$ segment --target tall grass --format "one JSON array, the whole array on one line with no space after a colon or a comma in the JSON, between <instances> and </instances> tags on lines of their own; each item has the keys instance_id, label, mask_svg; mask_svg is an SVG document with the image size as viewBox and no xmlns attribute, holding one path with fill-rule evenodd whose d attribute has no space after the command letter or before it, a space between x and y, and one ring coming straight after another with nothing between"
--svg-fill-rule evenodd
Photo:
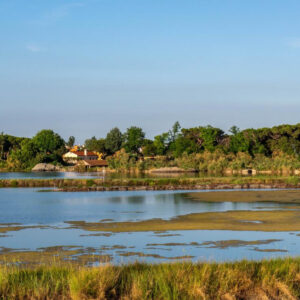
<instances>
[{"instance_id":1,"label":"tall grass","mask_svg":"<svg viewBox=\"0 0 300 300\"><path fill-rule=\"evenodd\" d=\"M91 268L68 266L54 266L25 269L14 267L1 267L0 272L0 299L105 299L300 299L300 258L286 258L254 262L245 260L240 262L230 263L198 263L148 264L138 263L121 266L104 266Z\"/></svg>"},{"instance_id":2,"label":"tall grass","mask_svg":"<svg viewBox=\"0 0 300 300\"><path fill-rule=\"evenodd\" d=\"M296 176L289 176L259 175L257 176L232 176L228 177L208 176L201 177L155 178L141 178L143 177L130 178L100 179L94 178L96 179L6 179L0 180L0 187L43 187L70 188L87 190L91 188L100 187L110 188L127 187L149 187L157 189L172 188L189 188L193 189L208 188L222 188L222 185L228 185L227 188L231 186L240 185L246 188L252 187L249 185L271 185L277 188L279 184L281 188L288 187L299 187L300 177Z\"/></svg>"},{"instance_id":3,"label":"tall grass","mask_svg":"<svg viewBox=\"0 0 300 300\"><path fill-rule=\"evenodd\" d=\"M262 154L258 154L252 156L244 152L240 152L236 154L230 153L225 153L219 150L213 151L215 152L206 151L199 153L188 154L184 153L179 157L176 158L164 156L158 156L153 160L148 160L142 161L132 157L124 151L121 151L116 155L107 159L110 168L121 172L136 171L142 171L165 167L178 167L184 169L192 169L201 172L205 172L209 174L221 174L228 171L239 172L245 169L254 169L257 171L266 171L278 174L287 174L291 173L295 170L300 168L300 161L298 155L291 155L281 152L274 152L272 156L266 156Z\"/></svg>"}]
</instances>

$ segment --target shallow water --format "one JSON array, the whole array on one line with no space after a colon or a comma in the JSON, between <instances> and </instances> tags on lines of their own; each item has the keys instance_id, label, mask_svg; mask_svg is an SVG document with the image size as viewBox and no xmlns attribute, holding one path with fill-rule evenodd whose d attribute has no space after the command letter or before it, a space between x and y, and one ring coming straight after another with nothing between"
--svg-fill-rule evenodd
<instances>
[{"instance_id":1,"label":"shallow water","mask_svg":"<svg viewBox=\"0 0 300 300\"><path fill-rule=\"evenodd\" d=\"M216 212L232 210L269 210L286 208L288 204L272 203L240 203L222 202L214 203L194 201L185 197L186 191L143 191L75 192L41 192L37 189L29 188L0 189L0 224L11 223L19 223L25 226L34 225L46 225L46 228L25 228L18 231L9 231L0 236L0 247L11 248L18 250L23 249L36 250L42 247L61 245L67 246L72 245L81 248L94 248L93 253L98 254L110 254L115 263L139 260L155 262L168 260L177 257L188 256L193 260L234 260L246 258L251 259L289 255L299 255L300 239L295 233L281 232L238 231L218 230L195 230L160 232L108 233L106 237L97 232L85 231L81 229L70 228L66 221L77 221L96 222L101 220L105 222L116 221L133 221L157 218L168 219L184 214L207 212Z\"/></svg>"},{"instance_id":2,"label":"shallow water","mask_svg":"<svg viewBox=\"0 0 300 300\"><path fill-rule=\"evenodd\" d=\"M62 178L68 179L66 178L75 179L80 179L99 178L103 178L103 173L101 172L86 172L82 173L78 172L0 172L0 179L64 179Z\"/></svg>"},{"instance_id":3,"label":"shallow water","mask_svg":"<svg viewBox=\"0 0 300 300\"><path fill-rule=\"evenodd\" d=\"M288 204L264 202L257 203L207 202L196 201L189 199L184 196L187 191L125 191L87 192L40 192L42 189L24 188L4 188L0 190L0 203L1 207L0 216L0 223L20 223L24 225L46 224L51 225L60 225L67 221L78 221L95 222L105 219L111 219L114 221L133 221L151 219L156 218L169 219L176 216L199 212L217 212L232 210L257 210L278 209Z\"/></svg>"}]
</instances>

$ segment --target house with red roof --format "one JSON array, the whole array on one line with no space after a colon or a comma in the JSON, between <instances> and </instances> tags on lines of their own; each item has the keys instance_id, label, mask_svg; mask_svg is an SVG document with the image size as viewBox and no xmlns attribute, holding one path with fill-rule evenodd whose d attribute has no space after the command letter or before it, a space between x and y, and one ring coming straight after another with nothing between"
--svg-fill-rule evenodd
<instances>
[{"instance_id":1,"label":"house with red roof","mask_svg":"<svg viewBox=\"0 0 300 300\"><path fill-rule=\"evenodd\" d=\"M98 160L98 154L92 151L89 151L85 149L81 151L70 151L64 154L63 156L63 160L70 163L75 163L79 161L79 160L94 161Z\"/></svg>"}]
</instances>

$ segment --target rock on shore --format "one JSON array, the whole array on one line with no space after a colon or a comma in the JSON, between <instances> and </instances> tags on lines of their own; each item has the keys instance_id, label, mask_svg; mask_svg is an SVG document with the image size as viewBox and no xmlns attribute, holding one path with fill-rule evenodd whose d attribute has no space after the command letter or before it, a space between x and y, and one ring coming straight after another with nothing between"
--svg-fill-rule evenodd
<instances>
[{"instance_id":1,"label":"rock on shore","mask_svg":"<svg viewBox=\"0 0 300 300\"><path fill-rule=\"evenodd\" d=\"M152 173L193 173L197 171L194 169L185 169L177 167L165 167L161 168L151 169L147 172Z\"/></svg>"},{"instance_id":2,"label":"rock on shore","mask_svg":"<svg viewBox=\"0 0 300 300\"><path fill-rule=\"evenodd\" d=\"M57 171L61 171L61 168L57 166L55 166L51 164L44 163L40 163L36 165L35 165L32 170L33 171L38 172Z\"/></svg>"}]
</instances>

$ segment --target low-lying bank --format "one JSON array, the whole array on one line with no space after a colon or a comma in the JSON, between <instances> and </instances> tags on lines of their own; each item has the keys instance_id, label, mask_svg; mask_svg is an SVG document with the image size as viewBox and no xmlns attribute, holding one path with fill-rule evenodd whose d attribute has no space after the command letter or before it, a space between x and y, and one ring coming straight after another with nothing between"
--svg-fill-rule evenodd
<instances>
[{"instance_id":1,"label":"low-lying bank","mask_svg":"<svg viewBox=\"0 0 300 300\"><path fill-rule=\"evenodd\" d=\"M208 192L204 193L202 192L196 193L198 192L186 193L188 198L196 201L205 202L245 202L249 203L258 202L266 202L264 203L271 202L275 203L296 204L300 204L300 189L296 190L292 190L260 191L229 191L216 193L214 192Z\"/></svg>"},{"instance_id":2,"label":"low-lying bank","mask_svg":"<svg viewBox=\"0 0 300 300\"><path fill-rule=\"evenodd\" d=\"M189 178L138 178L116 179L30 179L6 179L0 180L0 187L42 187L57 188L68 191L89 191L124 190L179 190L214 189L270 189L275 188L279 189L286 188L300 188L300 177L294 177L260 176L255 177L249 176L247 177L211 177Z\"/></svg>"},{"instance_id":3,"label":"low-lying bank","mask_svg":"<svg viewBox=\"0 0 300 300\"><path fill-rule=\"evenodd\" d=\"M276 210L268 211L236 211L214 212L196 213L178 216L169 220L159 219L153 219L137 221L111 222L96 222L74 221L65 221L73 227L89 231L106 232L119 232L164 231L191 230L225 230L248 231L264 231L268 232L289 231L300 231L300 214L299 207L292 210L284 210L280 211Z\"/></svg>"},{"instance_id":4,"label":"low-lying bank","mask_svg":"<svg viewBox=\"0 0 300 300\"><path fill-rule=\"evenodd\" d=\"M131 265L115 266L107 265L99 267L87 268L68 265L57 265L34 268L6 267L0 268L0 299L140 299L227 299L275 299L300 299L300 258L287 258L282 259L267 260L255 262L246 260L233 263L193 263L189 262L166 264L148 264L136 263Z\"/></svg>"}]
</instances>

